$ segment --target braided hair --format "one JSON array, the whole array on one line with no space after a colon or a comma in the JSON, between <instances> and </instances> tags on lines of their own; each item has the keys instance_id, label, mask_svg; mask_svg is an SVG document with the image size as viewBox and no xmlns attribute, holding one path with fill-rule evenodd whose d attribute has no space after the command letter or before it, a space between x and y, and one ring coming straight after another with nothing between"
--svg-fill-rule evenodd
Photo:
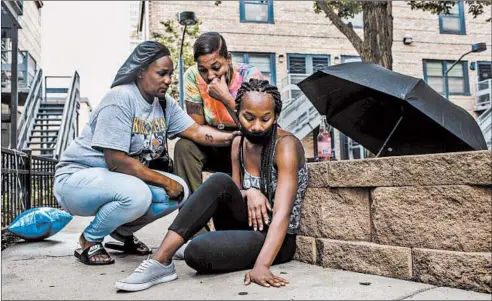
<instances>
[{"instance_id":1,"label":"braided hair","mask_svg":"<svg viewBox=\"0 0 492 301\"><path fill-rule=\"evenodd\" d=\"M277 136L277 124L275 123L272 130L272 134L266 145L263 146L261 154L260 183L262 193L267 197L270 204L272 205L273 192L272 189L272 168L274 159L273 157L275 149L275 143ZM272 85L266 80L260 80L252 78L249 82L243 82L237 93L236 100L236 111L238 115L241 108L242 101L244 95L250 92L259 92L269 94L272 98L274 102L274 111L276 118L280 115L282 107L281 97L277 87ZM239 160L241 164L240 172L241 182L243 182L244 174L244 169L241 167L244 166L243 147L243 141L244 137L242 137L239 149Z\"/></svg>"}]
</instances>

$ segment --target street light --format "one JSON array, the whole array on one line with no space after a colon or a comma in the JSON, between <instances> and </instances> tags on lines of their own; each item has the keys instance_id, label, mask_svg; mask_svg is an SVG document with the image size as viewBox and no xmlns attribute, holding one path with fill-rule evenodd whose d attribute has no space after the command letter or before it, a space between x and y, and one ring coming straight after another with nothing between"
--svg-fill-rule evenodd
<instances>
[{"instance_id":1,"label":"street light","mask_svg":"<svg viewBox=\"0 0 492 301\"><path fill-rule=\"evenodd\" d=\"M486 44L487 43L482 42L478 43L472 44L471 50L465 53L456 61L451 65L451 67L446 70L444 74L444 79L446 99L450 100L449 99L449 90L447 82L448 82L447 74L451 71L454 66L461 61L463 57L470 53L477 53L485 51L487 49Z\"/></svg>"},{"instance_id":2,"label":"street light","mask_svg":"<svg viewBox=\"0 0 492 301\"><path fill-rule=\"evenodd\" d=\"M184 108L184 85L183 80L184 66L183 57L182 59L183 52L184 40L187 26L195 25L197 23L197 19L195 13L191 11L184 11L179 14L179 18L178 20L180 24L184 26L181 43L179 55L179 88L180 104L181 108Z\"/></svg>"}]
</instances>

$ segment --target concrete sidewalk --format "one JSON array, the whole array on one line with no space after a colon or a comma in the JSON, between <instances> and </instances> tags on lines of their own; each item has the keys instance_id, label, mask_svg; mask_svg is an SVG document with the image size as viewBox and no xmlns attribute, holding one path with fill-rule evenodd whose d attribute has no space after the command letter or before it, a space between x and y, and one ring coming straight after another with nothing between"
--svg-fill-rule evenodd
<instances>
[{"instance_id":1,"label":"concrete sidewalk","mask_svg":"<svg viewBox=\"0 0 492 301\"><path fill-rule=\"evenodd\" d=\"M133 293L117 292L114 286L114 282L130 274L142 261L143 257L111 254L117 259L115 265L90 267L78 262L72 252L78 247L77 240L82 230L92 218L75 217L63 231L45 241L32 243L18 242L2 252L2 299L42 299L46 300L75 299L110 300L117 299L335 299L340 299L443 300L491 300L491 295L418 283L383 277L323 268L294 261L289 263L273 267L272 272L288 279L291 284L282 288L264 288L254 284L247 286L242 284L245 271L216 275L198 275L182 261L176 261L179 278L175 281L155 286L149 290ZM154 248L158 247L175 213L142 229L137 235L143 241Z\"/></svg>"}]
</instances>

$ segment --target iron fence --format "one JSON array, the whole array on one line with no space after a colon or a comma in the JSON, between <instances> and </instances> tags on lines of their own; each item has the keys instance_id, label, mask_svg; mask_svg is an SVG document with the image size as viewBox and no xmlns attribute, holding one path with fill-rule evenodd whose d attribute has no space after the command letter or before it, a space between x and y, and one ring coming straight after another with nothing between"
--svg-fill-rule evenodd
<instances>
[{"instance_id":1,"label":"iron fence","mask_svg":"<svg viewBox=\"0 0 492 301\"><path fill-rule=\"evenodd\" d=\"M56 160L42 157L32 156L30 152L21 152L5 148L1 148L1 180L2 184L1 207L2 211L1 218L1 225L2 229L8 226L16 216L25 210L37 207L51 207L60 208L55 199L53 189Z\"/></svg>"}]
</instances>

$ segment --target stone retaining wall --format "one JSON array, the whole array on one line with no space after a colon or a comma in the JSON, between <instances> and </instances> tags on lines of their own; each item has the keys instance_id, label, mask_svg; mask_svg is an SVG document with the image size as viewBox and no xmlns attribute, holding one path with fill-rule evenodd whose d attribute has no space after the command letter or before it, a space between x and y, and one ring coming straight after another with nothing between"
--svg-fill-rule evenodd
<instances>
[{"instance_id":1,"label":"stone retaining wall","mask_svg":"<svg viewBox=\"0 0 492 301\"><path fill-rule=\"evenodd\" d=\"M489 293L492 293L492 153L488 151L469 152L316 163L309 164L310 182L302 208L301 233L298 237L296 259L301 261L326 267L379 275Z\"/></svg>"}]
</instances>

